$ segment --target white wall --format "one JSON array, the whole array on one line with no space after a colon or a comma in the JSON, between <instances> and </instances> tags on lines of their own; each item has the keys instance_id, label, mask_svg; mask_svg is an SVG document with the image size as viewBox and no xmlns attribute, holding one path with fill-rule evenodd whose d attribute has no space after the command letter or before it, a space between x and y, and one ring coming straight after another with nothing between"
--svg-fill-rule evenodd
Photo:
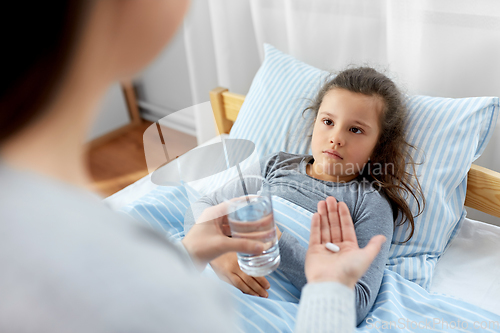
<instances>
[{"instance_id":1,"label":"white wall","mask_svg":"<svg viewBox=\"0 0 500 333\"><path fill-rule=\"evenodd\" d=\"M189 77L184 41L184 31L181 27L174 38L153 63L140 74L134 81L138 96L138 102L143 118L153 121L155 121L177 111L184 109L193 105L192 100ZM169 124L173 128L191 135L195 135L194 113L190 117L177 117L176 121L179 125L173 123ZM209 98L207 91L207 101Z\"/></svg>"}]
</instances>

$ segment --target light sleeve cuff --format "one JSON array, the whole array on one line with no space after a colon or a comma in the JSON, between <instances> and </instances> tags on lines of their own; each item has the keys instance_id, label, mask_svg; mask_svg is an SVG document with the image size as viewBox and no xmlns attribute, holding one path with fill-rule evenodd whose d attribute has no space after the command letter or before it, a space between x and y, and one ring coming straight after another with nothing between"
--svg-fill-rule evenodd
<instances>
[{"instance_id":1,"label":"light sleeve cuff","mask_svg":"<svg viewBox=\"0 0 500 333\"><path fill-rule=\"evenodd\" d=\"M310 283L306 284L302 291L295 329L295 333L310 332L320 333L325 332L342 332L344 333L353 332L355 328L355 322L354 291L341 283L333 282L322 282L320 283Z\"/></svg>"}]
</instances>

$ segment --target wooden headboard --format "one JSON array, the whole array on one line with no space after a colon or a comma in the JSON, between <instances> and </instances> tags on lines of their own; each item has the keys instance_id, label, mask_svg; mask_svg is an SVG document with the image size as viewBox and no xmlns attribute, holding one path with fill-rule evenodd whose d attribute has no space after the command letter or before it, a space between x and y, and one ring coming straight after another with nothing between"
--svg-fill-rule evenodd
<instances>
[{"instance_id":1,"label":"wooden headboard","mask_svg":"<svg viewBox=\"0 0 500 333\"><path fill-rule=\"evenodd\" d=\"M496 217L500 217L500 173L473 164L468 173L467 191L466 196L465 205ZM246 96L229 92L226 88L219 87L210 91L210 98L217 126L221 135L223 132L228 134L232 126L244 101Z\"/></svg>"}]
</instances>

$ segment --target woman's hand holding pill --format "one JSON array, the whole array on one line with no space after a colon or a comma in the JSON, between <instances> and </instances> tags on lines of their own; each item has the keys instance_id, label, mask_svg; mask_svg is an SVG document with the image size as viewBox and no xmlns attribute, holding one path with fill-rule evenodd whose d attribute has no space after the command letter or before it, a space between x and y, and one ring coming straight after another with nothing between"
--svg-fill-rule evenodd
<instances>
[{"instance_id":1,"label":"woman's hand holding pill","mask_svg":"<svg viewBox=\"0 0 500 333\"><path fill-rule=\"evenodd\" d=\"M357 282L366 271L380 250L381 246L386 240L385 236L380 235L373 237L363 250L359 248L351 216L346 204L342 202L337 203L336 199L332 197L328 197L325 201L318 202L318 212L312 216L309 248L306 255L305 270L306 276L308 283L333 281L342 283L347 286L353 289ZM335 245L340 250L335 253ZM328 249L326 243L332 243Z\"/></svg>"}]
</instances>

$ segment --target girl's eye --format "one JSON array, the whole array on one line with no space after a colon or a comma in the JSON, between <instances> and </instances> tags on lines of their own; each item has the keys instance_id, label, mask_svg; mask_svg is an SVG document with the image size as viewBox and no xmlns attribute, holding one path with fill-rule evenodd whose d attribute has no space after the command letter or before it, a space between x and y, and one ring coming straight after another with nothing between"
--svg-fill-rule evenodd
<instances>
[{"instance_id":1,"label":"girl's eye","mask_svg":"<svg viewBox=\"0 0 500 333\"><path fill-rule=\"evenodd\" d=\"M351 130L353 133L358 134L362 134L362 132L359 128L353 127L352 126Z\"/></svg>"},{"instance_id":2,"label":"girl's eye","mask_svg":"<svg viewBox=\"0 0 500 333\"><path fill-rule=\"evenodd\" d=\"M328 119L324 119L323 122L325 125L329 126L333 124L333 123L332 121Z\"/></svg>"}]
</instances>

